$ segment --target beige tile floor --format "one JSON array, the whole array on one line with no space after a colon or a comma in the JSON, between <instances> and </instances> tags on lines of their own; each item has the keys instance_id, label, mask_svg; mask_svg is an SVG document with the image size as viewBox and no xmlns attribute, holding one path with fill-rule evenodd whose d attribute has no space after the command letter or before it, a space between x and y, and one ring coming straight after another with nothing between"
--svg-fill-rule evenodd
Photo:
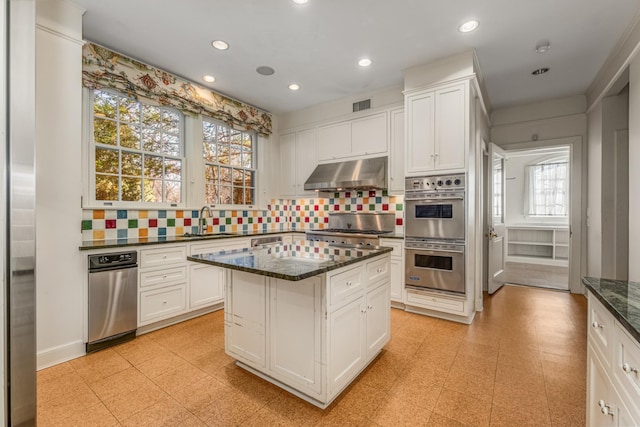
<instances>
[{"instance_id":1,"label":"beige tile floor","mask_svg":"<svg viewBox=\"0 0 640 427\"><path fill-rule=\"evenodd\" d=\"M485 296L485 310L477 315L472 325L464 325L392 309L392 339L379 356L330 407L323 411L238 368L224 352L223 315L221 311L138 337L133 341L52 367L38 372L38 426L223 426L227 425L262 426L271 425L410 426L583 426L585 421L586 333L586 301L584 297L535 288L506 286L493 296Z\"/></svg>"}]
</instances>

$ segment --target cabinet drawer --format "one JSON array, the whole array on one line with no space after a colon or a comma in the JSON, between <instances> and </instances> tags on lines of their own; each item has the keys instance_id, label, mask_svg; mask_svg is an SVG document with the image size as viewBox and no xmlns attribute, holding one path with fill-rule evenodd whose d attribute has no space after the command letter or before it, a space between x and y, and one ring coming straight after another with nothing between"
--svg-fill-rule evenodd
<instances>
[{"instance_id":1,"label":"cabinet drawer","mask_svg":"<svg viewBox=\"0 0 640 427\"><path fill-rule=\"evenodd\" d=\"M640 410L640 402L638 398L640 395L640 345L627 334L617 323L614 328L613 348L613 364L614 384L618 382L617 386L622 388L626 391L628 395L634 397L631 407L635 405L635 410Z\"/></svg>"},{"instance_id":2,"label":"cabinet drawer","mask_svg":"<svg viewBox=\"0 0 640 427\"><path fill-rule=\"evenodd\" d=\"M388 257L378 260L372 261L367 263L366 267L367 287L378 284L379 282L384 280L389 281L389 272L390 266Z\"/></svg>"},{"instance_id":3,"label":"cabinet drawer","mask_svg":"<svg viewBox=\"0 0 640 427\"><path fill-rule=\"evenodd\" d=\"M139 324L141 325L154 322L180 314L186 310L186 283L174 286L146 291L140 293L140 315Z\"/></svg>"},{"instance_id":4,"label":"cabinet drawer","mask_svg":"<svg viewBox=\"0 0 640 427\"><path fill-rule=\"evenodd\" d=\"M610 368L611 350L611 343L613 335L614 323L613 317L601 303L596 298L592 293L589 293L588 310L588 338L599 355L606 368Z\"/></svg>"},{"instance_id":5,"label":"cabinet drawer","mask_svg":"<svg viewBox=\"0 0 640 427\"><path fill-rule=\"evenodd\" d=\"M186 282L187 278L186 267L175 267L173 268L163 269L152 271L145 271L140 273L140 287L148 287L158 285L171 285Z\"/></svg>"},{"instance_id":6,"label":"cabinet drawer","mask_svg":"<svg viewBox=\"0 0 640 427\"><path fill-rule=\"evenodd\" d=\"M407 291L407 304L429 309L456 314L464 314L465 308L465 301L463 300L452 299L438 296L435 296Z\"/></svg>"},{"instance_id":7,"label":"cabinet drawer","mask_svg":"<svg viewBox=\"0 0 640 427\"><path fill-rule=\"evenodd\" d=\"M330 297L330 305L334 306L340 303L348 300L353 296L359 295L364 288L363 279L363 267L356 267L349 270L336 274L330 278L330 289L329 293Z\"/></svg>"},{"instance_id":8,"label":"cabinet drawer","mask_svg":"<svg viewBox=\"0 0 640 427\"><path fill-rule=\"evenodd\" d=\"M144 249L140 251L140 268L144 269L145 268L161 266L165 266L169 264L182 263L186 262L186 247L184 246L155 249Z\"/></svg>"},{"instance_id":9,"label":"cabinet drawer","mask_svg":"<svg viewBox=\"0 0 640 427\"><path fill-rule=\"evenodd\" d=\"M403 256L402 241L399 241L387 239L380 239L380 246L390 247L394 249L391 253L391 257L401 257Z\"/></svg>"}]
</instances>

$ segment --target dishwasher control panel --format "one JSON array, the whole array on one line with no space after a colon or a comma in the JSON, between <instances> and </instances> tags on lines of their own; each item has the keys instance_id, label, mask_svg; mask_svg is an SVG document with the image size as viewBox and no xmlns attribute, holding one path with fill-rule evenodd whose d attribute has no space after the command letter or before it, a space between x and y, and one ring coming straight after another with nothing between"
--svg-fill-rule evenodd
<instances>
[{"instance_id":1,"label":"dishwasher control panel","mask_svg":"<svg viewBox=\"0 0 640 427\"><path fill-rule=\"evenodd\" d=\"M89 269L92 270L94 269L109 268L117 266L125 266L135 264L137 263L137 251L130 251L128 252L94 255L89 256Z\"/></svg>"}]
</instances>

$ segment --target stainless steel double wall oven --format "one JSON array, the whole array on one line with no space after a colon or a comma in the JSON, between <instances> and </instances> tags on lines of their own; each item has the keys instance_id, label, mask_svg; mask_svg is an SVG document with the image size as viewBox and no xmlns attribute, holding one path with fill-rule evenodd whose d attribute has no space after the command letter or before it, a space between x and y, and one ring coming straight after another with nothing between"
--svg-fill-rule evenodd
<instances>
[{"instance_id":1,"label":"stainless steel double wall oven","mask_svg":"<svg viewBox=\"0 0 640 427\"><path fill-rule=\"evenodd\" d=\"M465 174L405 178L405 286L410 289L423 290L432 290L461 295L465 295L465 238L466 226Z\"/></svg>"}]
</instances>

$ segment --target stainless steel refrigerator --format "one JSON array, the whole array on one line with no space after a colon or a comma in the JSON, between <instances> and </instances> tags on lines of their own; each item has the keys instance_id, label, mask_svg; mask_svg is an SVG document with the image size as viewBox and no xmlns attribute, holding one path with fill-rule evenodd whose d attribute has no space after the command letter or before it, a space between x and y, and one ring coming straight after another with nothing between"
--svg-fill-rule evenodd
<instances>
[{"instance_id":1,"label":"stainless steel refrigerator","mask_svg":"<svg viewBox=\"0 0 640 427\"><path fill-rule=\"evenodd\" d=\"M36 391L35 230L35 0L2 0L2 54L0 95L2 99L0 132L3 140L3 148L0 153L2 205L0 216L1 227L0 238L2 242L3 292L0 298L3 309L2 323L4 351L2 357L4 380L2 413L5 425L18 426L36 425Z\"/></svg>"}]
</instances>

